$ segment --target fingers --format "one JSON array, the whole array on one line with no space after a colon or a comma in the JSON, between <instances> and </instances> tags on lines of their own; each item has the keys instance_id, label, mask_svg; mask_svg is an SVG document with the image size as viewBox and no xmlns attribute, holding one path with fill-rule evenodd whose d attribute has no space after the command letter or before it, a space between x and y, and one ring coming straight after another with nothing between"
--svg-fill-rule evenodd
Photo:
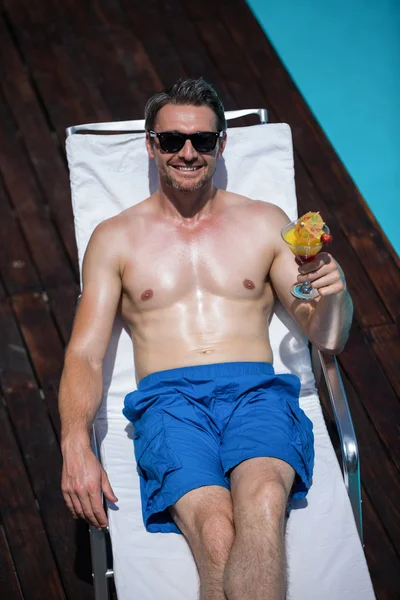
<instances>
[{"instance_id":1,"label":"fingers","mask_svg":"<svg viewBox=\"0 0 400 600\"><path fill-rule=\"evenodd\" d=\"M316 260L305 265L299 268L298 282L303 283L306 281L311 282L312 287L318 290L321 295L330 295L339 293L345 289L345 281L343 273L340 267L332 257L326 253L321 253L322 257L321 261Z\"/></svg>"},{"instance_id":2,"label":"fingers","mask_svg":"<svg viewBox=\"0 0 400 600\"><path fill-rule=\"evenodd\" d=\"M81 503L83 511L83 518L85 519L99 529L107 527L108 523L107 518L102 501L99 487L95 490L86 492L81 495L79 499Z\"/></svg>"},{"instance_id":3,"label":"fingers","mask_svg":"<svg viewBox=\"0 0 400 600\"><path fill-rule=\"evenodd\" d=\"M87 494L81 493L79 499L82 509L80 516L95 525L98 529L108 527L108 521L101 497L100 491L100 487L92 483L88 483L87 488ZM114 502L119 501L112 489L106 472L102 468L101 473L101 489L108 500ZM76 506L74 505L76 511Z\"/></svg>"},{"instance_id":4,"label":"fingers","mask_svg":"<svg viewBox=\"0 0 400 600\"><path fill-rule=\"evenodd\" d=\"M82 507L78 497L72 493L68 493L64 492L63 495L66 503L74 519L83 518L84 520L85 516Z\"/></svg>"},{"instance_id":5,"label":"fingers","mask_svg":"<svg viewBox=\"0 0 400 600\"><path fill-rule=\"evenodd\" d=\"M345 286L339 276L340 275L333 274L320 278L312 282L312 288L317 289L320 295L329 295L336 294L344 290Z\"/></svg>"},{"instance_id":6,"label":"fingers","mask_svg":"<svg viewBox=\"0 0 400 600\"><path fill-rule=\"evenodd\" d=\"M78 479L74 479L66 477L66 479L62 486L63 495L68 508L74 518L83 518L99 529L107 527L108 523L107 517L103 505L101 494L101 472L99 469L97 477L88 479L84 483ZM111 489L111 495L117 500Z\"/></svg>"},{"instance_id":7,"label":"fingers","mask_svg":"<svg viewBox=\"0 0 400 600\"><path fill-rule=\"evenodd\" d=\"M299 265L299 273L302 275L312 272L316 271L321 268L325 265L331 264L335 262L331 255L324 252L320 252L315 258L315 259L307 263Z\"/></svg>"},{"instance_id":8,"label":"fingers","mask_svg":"<svg viewBox=\"0 0 400 600\"><path fill-rule=\"evenodd\" d=\"M97 493L93 492L92 494L82 489L81 490L63 494L68 508L75 519L80 518L84 519L99 529L107 527L108 523L105 511L104 510L99 489Z\"/></svg>"},{"instance_id":9,"label":"fingers","mask_svg":"<svg viewBox=\"0 0 400 600\"><path fill-rule=\"evenodd\" d=\"M80 502L78 498L73 494L69 494L69 496L73 509L73 514L75 514L75 519L81 518L85 518L83 510Z\"/></svg>"},{"instance_id":10,"label":"fingers","mask_svg":"<svg viewBox=\"0 0 400 600\"><path fill-rule=\"evenodd\" d=\"M107 499L115 502L118 500L112 489L106 473L90 448L79 444L65 444L63 454L62 491L66 504L74 518L83 518L99 529L107 527L108 523L106 512L104 508L101 492L103 490Z\"/></svg>"},{"instance_id":11,"label":"fingers","mask_svg":"<svg viewBox=\"0 0 400 600\"><path fill-rule=\"evenodd\" d=\"M102 490L104 494L108 501L115 502L119 501L113 491L107 475L105 471L103 469L102 472L102 479L101 484Z\"/></svg>"},{"instance_id":12,"label":"fingers","mask_svg":"<svg viewBox=\"0 0 400 600\"><path fill-rule=\"evenodd\" d=\"M302 283L302 282L307 281L314 281L322 277L332 275L334 278L336 275L340 278L339 272L334 262L327 264L322 266L316 270L311 271L304 274L298 274L298 281Z\"/></svg>"},{"instance_id":13,"label":"fingers","mask_svg":"<svg viewBox=\"0 0 400 600\"><path fill-rule=\"evenodd\" d=\"M69 494L65 493L63 493L63 496L66 503L67 507L70 511L74 519L77 519L79 516L75 509L75 508L73 504L72 499Z\"/></svg>"}]
</instances>

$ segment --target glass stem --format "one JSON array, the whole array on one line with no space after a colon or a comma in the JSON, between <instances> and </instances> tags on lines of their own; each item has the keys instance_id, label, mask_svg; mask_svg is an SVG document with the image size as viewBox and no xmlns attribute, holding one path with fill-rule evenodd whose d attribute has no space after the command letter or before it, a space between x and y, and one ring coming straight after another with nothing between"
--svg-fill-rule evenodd
<instances>
[{"instance_id":1,"label":"glass stem","mask_svg":"<svg viewBox=\"0 0 400 600\"><path fill-rule=\"evenodd\" d=\"M311 293L313 289L310 281L307 281L303 283L300 288L301 293L306 294L307 294Z\"/></svg>"}]
</instances>

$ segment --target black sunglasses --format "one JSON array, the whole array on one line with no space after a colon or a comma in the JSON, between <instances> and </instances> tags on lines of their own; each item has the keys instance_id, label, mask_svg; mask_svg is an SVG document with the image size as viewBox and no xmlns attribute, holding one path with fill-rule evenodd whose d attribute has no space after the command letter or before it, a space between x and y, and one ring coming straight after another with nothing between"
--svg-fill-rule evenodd
<instances>
[{"instance_id":1,"label":"black sunglasses","mask_svg":"<svg viewBox=\"0 0 400 600\"><path fill-rule=\"evenodd\" d=\"M164 132L158 133L149 129L150 137L159 139L160 146L163 151L169 153L176 153L182 149L187 139L189 139L197 152L204 153L210 152L214 150L218 139L223 137L224 132L198 132L191 134L184 134L177 132Z\"/></svg>"}]
</instances>

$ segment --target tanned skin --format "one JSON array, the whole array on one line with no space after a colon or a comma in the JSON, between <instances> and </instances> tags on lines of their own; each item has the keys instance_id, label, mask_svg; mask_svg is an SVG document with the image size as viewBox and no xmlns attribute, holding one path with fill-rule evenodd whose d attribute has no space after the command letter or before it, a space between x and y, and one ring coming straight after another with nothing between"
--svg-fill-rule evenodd
<instances>
[{"instance_id":1,"label":"tanned skin","mask_svg":"<svg viewBox=\"0 0 400 600\"><path fill-rule=\"evenodd\" d=\"M352 316L352 304L341 268L330 254L323 252L311 263L298 267L280 232L289 219L281 209L271 203L249 199L214 187L211 178L227 141L225 136L211 153L201 154L195 151L189 139L177 154L163 153L157 140L146 139L149 157L155 160L161 185L152 196L99 225L90 239L83 265L83 290L66 355L60 390L63 466L62 487L65 500L74 517L83 517L99 528L107 525L107 518L100 501L100 489L111 502L118 502L106 474L90 450L90 429L102 399L102 368L115 316L119 311L132 336L137 380L158 371L186 366L237 361L273 361L268 331L268 319L277 296L308 338L322 351L339 353L346 342ZM283 598L285 593L283 534L283 510L294 479L293 468L279 459L261 458L245 461L232 471L230 492L217 486L204 487L186 494L171 509L171 513L190 543L200 572L202 599ZM247 540L246 502L253 501L264 481L271 481L278 490L276 504L276 526L259 527L261 537L271 539L270 548L274 548L265 559L272 566L265 577L243 567L246 555L250 562L255 533ZM154 126L155 131L177 131L185 133L217 130L215 114L207 107L166 105L158 112ZM190 519L192 514L204 515L202 533L213 507L226 517L218 539L226 541L219 561L210 562L203 547L196 547L196 524ZM289 291L293 282L308 280L320 293L318 300L307 302L295 299ZM261 593L251 587L256 578L261 578ZM265 509L260 509L260 524L265 521ZM239 587L244 580L249 597Z\"/></svg>"}]
</instances>

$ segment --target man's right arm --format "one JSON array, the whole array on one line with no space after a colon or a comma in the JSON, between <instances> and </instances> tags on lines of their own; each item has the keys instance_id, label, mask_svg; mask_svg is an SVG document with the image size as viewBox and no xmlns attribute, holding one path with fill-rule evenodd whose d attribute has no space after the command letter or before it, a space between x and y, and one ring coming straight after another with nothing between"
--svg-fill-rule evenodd
<instances>
[{"instance_id":1,"label":"man's right arm","mask_svg":"<svg viewBox=\"0 0 400 600\"><path fill-rule=\"evenodd\" d=\"M119 252L120 244L117 240L115 225L111 220L98 226L92 236L85 255L82 272L83 284L82 296L77 311L70 341L66 353L59 394L59 407L61 422L61 445L63 457L62 490L66 502L74 517L83 517L98 527L107 526L107 519L100 500L100 489L111 502L116 500L105 472L95 457L90 446L90 430L102 399L103 381L102 375L103 363L111 335L113 323L121 296L121 270Z\"/></svg>"}]
</instances>

